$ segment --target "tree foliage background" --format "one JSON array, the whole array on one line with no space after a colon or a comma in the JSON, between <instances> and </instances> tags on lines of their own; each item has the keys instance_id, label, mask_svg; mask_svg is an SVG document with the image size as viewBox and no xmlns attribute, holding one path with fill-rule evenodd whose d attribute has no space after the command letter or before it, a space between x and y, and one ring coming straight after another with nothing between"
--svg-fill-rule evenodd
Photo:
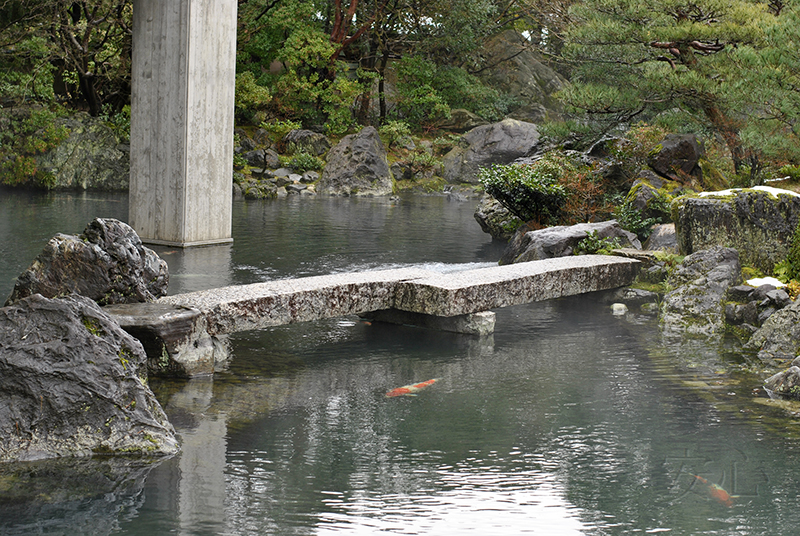
<instances>
[{"instance_id":1,"label":"tree foliage background","mask_svg":"<svg viewBox=\"0 0 800 536\"><path fill-rule=\"evenodd\" d=\"M511 29L527 37L528 43L571 79L561 98L568 107L570 121L551 131L586 143L641 121L657 123L675 131L695 132L723 144L736 171L756 179L766 162L800 164L799 134L800 0L584 0L238 0L237 122L259 124L266 120L291 120L338 135L357 126L403 120L416 130L432 128L454 108L465 108L492 122L509 112L508 97L475 76L487 67L484 44L496 34ZM132 0L0 0L0 104L7 108L32 103L86 110L96 116L122 112L130 97Z\"/></svg>"}]
</instances>

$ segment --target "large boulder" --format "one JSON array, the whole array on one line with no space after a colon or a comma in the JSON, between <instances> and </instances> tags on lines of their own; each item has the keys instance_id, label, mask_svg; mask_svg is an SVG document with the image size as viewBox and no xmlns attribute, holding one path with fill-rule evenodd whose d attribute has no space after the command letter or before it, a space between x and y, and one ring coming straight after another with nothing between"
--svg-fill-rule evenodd
<instances>
[{"instance_id":1,"label":"large boulder","mask_svg":"<svg viewBox=\"0 0 800 536\"><path fill-rule=\"evenodd\" d=\"M758 358L767 361L777 358L786 359L800 354L800 301L795 301L771 315L752 336L746 345L748 349L758 352Z\"/></svg>"},{"instance_id":2,"label":"large boulder","mask_svg":"<svg viewBox=\"0 0 800 536\"><path fill-rule=\"evenodd\" d=\"M484 195L476 209L474 216L484 232L489 234L495 239L506 241L510 240L516 231L523 223L520 219L515 216L495 199L488 195Z\"/></svg>"},{"instance_id":3,"label":"large boulder","mask_svg":"<svg viewBox=\"0 0 800 536\"><path fill-rule=\"evenodd\" d=\"M464 135L465 146L457 146L443 157L444 171L444 179L449 183L462 183L479 184L478 173L480 168L495 164L508 164L518 159L534 155L540 148L540 135L536 124L510 119L505 119L501 122L474 128Z\"/></svg>"},{"instance_id":4,"label":"large boulder","mask_svg":"<svg viewBox=\"0 0 800 536\"><path fill-rule=\"evenodd\" d=\"M680 336L685 334L702 337L720 336L725 330L725 300L729 289L741 282L741 269L737 251L729 248L715 247L688 255L673 271L667 282L668 287L673 289L664 296L661 306L661 319L662 331L667 337Z\"/></svg>"},{"instance_id":5,"label":"large boulder","mask_svg":"<svg viewBox=\"0 0 800 536\"><path fill-rule=\"evenodd\" d=\"M704 154L704 149L694 134L672 134L665 137L660 146L659 150L652 153L648 159L648 165L659 174L672 180L683 182L689 182L691 178L702 179L702 172L699 165L700 159Z\"/></svg>"},{"instance_id":6,"label":"large boulder","mask_svg":"<svg viewBox=\"0 0 800 536\"><path fill-rule=\"evenodd\" d=\"M81 236L58 234L52 238L26 271L19 276L6 305L10 305L26 297L37 293L47 297L54 297L71 293L76 293L90 298L102 305L151 301L166 294L168 283L168 268L166 262L150 249L142 245L141 239L129 225L114 219L97 218L88 224Z\"/></svg>"},{"instance_id":7,"label":"large boulder","mask_svg":"<svg viewBox=\"0 0 800 536\"><path fill-rule=\"evenodd\" d=\"M540 123L547 119L559 118L561 111L561 104L553 95L567 85L566 79L544 63L542 57L532 49L529 42L513 31L506 31L490 40L485 48L485 69L478 75L489 85L512 97L514 102L509 112L509 117L527 122Z\"/></svg>"},{"instance_id":8,"label":"large boulder","mask_svg":"<svg viewBox=\"0 0 800 536\"><path fill-rule=\"evenodd\" d=\"M490 123L477 115L465 109L452 109L449 118L443 119L437 123L437 127L443 130L454 132L463 133L477 127Z\"/></svg>"},{"instance_id":9,"label":"large boulder","mask_svg":"<svg viewBox=\"0 0 800 536\"><path fill-rule=\"evenodd\" d=\"M532 231L525 227L521 227L514 235L499 261L500 265L539 260L556 257L568 256L573 254L579 242L596 233L598 238L618 239L621 247L641 249L641 244L635 234L629 232L621 228L615 220L605 222L580 224L569 226L557 226Z\"/></svg>"},{"instance_id":10,"label":"large boulder","mask_svg":"<svg viewBox=\"0 0 800 536\"><path fill-rule=\"evenodd\" d=\"M673 202L672 209L680 249L682 253L689 254L718 245L738 249L741 263L755 267L766 273L771 273L775 265L787 256L790 243L800 217L800 195L790 191L758 186L751 189L716 192L706 192L697 197L680 197Z\"/></svg>"},{"instance_id":11,"label":"large boulder","mask_svg":"<svg viewBox=\"0 0 800 536\"><path fill-rule=\"evenodd\" d=\"M172 454L178 449L173 430L157 400L146 384L146 356L140 343L124 331L90 299L75 295L54 300L36 294L0 310L0 415L0 461L41 459L64 456L82 456L94 454Z\"/></svg>"},{"instance_id":12,"label":"large boulder","mask_svg":"<svg viewBox=\"0 0 800 536\"><path fill-rule=\"evenodd\" d=\"M375 127L366 127L356 134L346 136L330 150L326 164L317 187L317 193L324 195L355 196L380 196L391 195L393 188L393 182L388 163L386 150Z\"/></svg>"},{"instance_id":13,"label":"large boulder","mask_svg":"<svg viewBox=\"0 0 800 536\"><path fill-rule=\"evenodd\" d=\"M55 189L83 189L124 190L128 188L130 171L130 148L105 121L85 113L79 113L69 118L59 119L70 131L69 137L55 148L36 157L38 168L52 174Z\"/></svg>"}]
</instances>

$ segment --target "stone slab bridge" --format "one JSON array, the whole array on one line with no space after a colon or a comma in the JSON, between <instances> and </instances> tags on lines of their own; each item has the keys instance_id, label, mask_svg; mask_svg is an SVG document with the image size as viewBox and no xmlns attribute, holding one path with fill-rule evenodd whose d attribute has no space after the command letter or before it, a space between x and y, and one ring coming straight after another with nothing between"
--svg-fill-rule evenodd
<instances>
[{"instance_id":1,"label":"stone slab bridge","mask_svg":"<svg viewBox=\"0 0 800 536\"><path fill-rule=\"evenodd\" d=\"M625 286L633 282L640 268L640 261L614 256L588 255L565 257L449 273L441 273L415 268L369 271L282 280L213 289L165 297L156 302L107 306L103 309L142 343L148 356L148 368L151 375L188 377L213 373L215 365L228 359L226 335L237 332L334 317L357 315L374 320L481 336L493 333L495 320L493 309Z\"/></svg>"}]
</instances>

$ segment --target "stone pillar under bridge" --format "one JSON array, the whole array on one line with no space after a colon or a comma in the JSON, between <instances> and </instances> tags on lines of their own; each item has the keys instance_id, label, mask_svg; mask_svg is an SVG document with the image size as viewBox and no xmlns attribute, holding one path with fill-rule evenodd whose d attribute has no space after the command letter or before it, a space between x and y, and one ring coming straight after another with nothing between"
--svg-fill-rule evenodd
<instances>
[{"instance_id":1,"label":"stone pillar under bridge","mask_svg":"<svg viewBox=\"0 0 800 536\"><path fill-rule=\"evenodd\" d=\"M145 243L185 247L231 242L233 134L237 0L134 0L131 130L131 162L129 222Z\"/></svg>"}]
</instances>

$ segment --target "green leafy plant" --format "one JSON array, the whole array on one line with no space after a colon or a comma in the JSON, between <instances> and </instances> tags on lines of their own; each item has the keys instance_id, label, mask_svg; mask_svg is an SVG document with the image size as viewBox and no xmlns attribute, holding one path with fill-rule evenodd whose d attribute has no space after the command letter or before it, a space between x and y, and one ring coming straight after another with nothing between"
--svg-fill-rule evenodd
<instances>
[{"instance_id":1,"label":"green leafy plant","mask_svg":"<svg viewBox=\"0 0 800 536\"><path fill-rule=\"evenodd\" d=\"M379 127L379 134L381 138L386 145L387 149L391 149L397 143L409 138L411 134L410 126L405 121L391 120Z\"/></svg>"},{"instance_id":2,"label":"green leafy plant","mask_svg":"<svg viewBox=\"0 0 800 536\"><path fill-rule=\"evenodd\" d=\"M614 216L622 228L637 235L640 240L646 240L652 232L652 226L658 223L658 218L646 217L637 209L633 205L631 199L618 205L614 212Z\"/></svg>"},{"instance_id":3,"label":"green leafy plant","mask_svg":"<svg viewBox=\"0 0 800 536\"><path fill-rule=\"evenodd\" d=\"M267 131L272 141L276 146L280 145L283 139L289 132L302 128L302 124L298 122L289 120L272 120L270 121L261 123L260 127Z\"/></svg>"},{"instance_id":4,"label":"green leafy plant","mask_svg":"<svg viewBox=\"0 0 800 536\"><path fill-rule=\"evenodd\" d=\"M597 230L587 231L587 237L580 241L577 245L575 251L575 255L588 254L609 254L612 250L622 248L622 241L617 237L613 238L609 237L600 237Z\"/></svg>"},{"instance_id":5,"label":"green leafy plant","mask_svg":"<svg viewBox=\"0 0 800 536\"><path fill-rule=\"evenodd\" d=\"M325 162L320 158L304 152L299 152L285 160L285 164L297 173L303 173L307 171L320 171L324 168Z\"/></svg>"},{"instance_id":6,"label":"green leafy plant","mask_svg":"<svg viewBox=\"0 0 800 536\"><path fill-rule=\"evenodd\" d=\"M2 183L10 186L27 185L41 187L48 189L55 186L55 178L49 171L40 169L36 157L56 147L70 135L69 129L57 121L58 116L64 111L59 108L53 110L42 108L32 110L26 117L8 122L10 128L0 134L0 176L2 176Z\"/></svg>"},{"instance_id":7,"label":"green leafy plant","mask_svg":"<svg viewBox=\"0 0 800 536\"><path fill-rule=\"evenodd\" d=\"M479 170L479 180L489 194L496 199L513 214L525 222L536 222L543 225L556 224L568 197L568 193L565 187L558 182L564 170L558 163L551 160L543 159L531 165L495 165Z\"/></svg>"}]
</instances>

